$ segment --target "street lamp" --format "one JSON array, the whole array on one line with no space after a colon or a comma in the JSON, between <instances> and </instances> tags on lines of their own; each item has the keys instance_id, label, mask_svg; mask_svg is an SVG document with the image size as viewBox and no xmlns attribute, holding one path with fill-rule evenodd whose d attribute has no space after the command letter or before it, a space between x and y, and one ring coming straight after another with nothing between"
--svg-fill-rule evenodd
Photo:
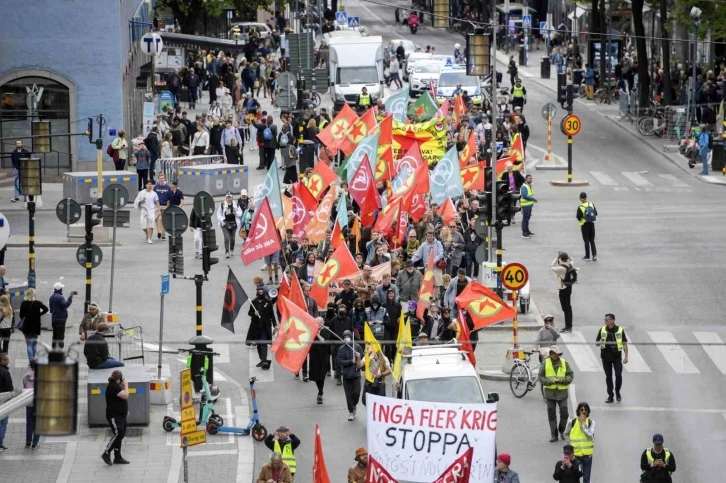
<instances>
[{"instance_id":1,"label":"street lamp","mask_svg":"<svg viewBox=\"0 0 726 483\"><path fill-rule=\"evenodd\" d=\"M239 26L235 25L232 29L234 37L235 37L235 44L238 45L238 41L241 34L241 32Z\"/></svg>"},{"instance_id":2,"label":"street lamp","mask_svg":"<svg viewBox=\"0 0 726 483\"><path fill-rule=\"evenodd\" d=\"M29 288L36 288L34 240L35 236L35 218L36 204L35 197L42 195L42 183L41 160L37 158L22 159L20 171L20 194L27 197L27 207L29 215L28 257L29 261L28 284Z\"/></svg>"},{"instance_id":3,"label":"street lamp","mask_svg":"<svg viewBox=\"0 0 726 483\"><path fill-rule=\"evenodd\" d=\"M694 6L690 11L690 16L693 20L694 30L694 41L692 63L692 91L691 96L693 108L693 117L695 121L696 115L697 104L696 95L696 91L697 87L696 78L697 51L698 35L700 24L700 19L702 14L702 10Z\"/></svg>"},{"instance_id":4,"label":"street lamp","mask_svg":"<svg viewBox=\"0 0 726 483\"><path fill-rule=\"evenodd\" d=\"M78 380L79 365L77 360L71 358L64 352L60 350L48 350L47 354L39 355L33 363L35 367L34 400L34 405L36 409L36 419L35 434L47 436L58 436L75 434L77 430Z\"/></svg>"}]
</instances>

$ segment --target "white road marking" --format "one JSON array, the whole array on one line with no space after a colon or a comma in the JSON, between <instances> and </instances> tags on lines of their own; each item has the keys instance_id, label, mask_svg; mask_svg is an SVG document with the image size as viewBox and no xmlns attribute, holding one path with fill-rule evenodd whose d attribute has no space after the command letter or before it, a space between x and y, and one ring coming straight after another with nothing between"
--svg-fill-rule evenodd
<instances>
[{"instance_id":1,"label":"white road marking","mask_svg":"<svg viewBox=\"0 0 726 483\"><path fill-rule=\"evenodd\" d=\"M217 371L214 371L214 381L217 382L225 382L228 380L223 376Z\"/></svg>"},{"instance_id":2,"label":"white road marking","mask_svg":"<svg viewBox=\"0 0 726 483\"><path fill-rule=\"evenodd\" d=\"M629 191L629 188L625 187L617 186L613 188L615 189L613 190L618 191Z\"/></svg>"},{"instance_id":3,"label":"white road marking","mask_svg":"<svg viewBox=\"0 0 726 483\"><path fill-rule=\"evenodd\" d=\"M254 479L253 475L254 469L254 465L247 462L254 461L254 452L253 441L251 437L237 437L238 451L238 458L236 483L246 483ZM235 413L237 417L238 424L242 424L246 425L249 420L249 409L246 404L245 406L235 406Z\"/></svg>"},{"instance_id":4,"label":"white road marking","mask_svg":"<svg viewBox=\"0 0 726 483\"><path fill-rule=\"evenodd\" d=\"M675 175L671 174L659 174L658 176L669 181L673 187L683 188L684 187L689 187L689 185L678 179Z\"/></svg>"},{"instance_id":5,"label":"white road marking","mask_svg":"<svg viewBox=\"0 0 726 483\"><path fill-rule=\"evenodd\" d=\"M604 172L596 171L590 171L590 174L601 184L607 186L618 186L618 183L612 178Z\"/></svg>"},{"instance_id":6,"label":"white road marking","mask_svg":"<svg viewBox=\"0 0 726 483\"><path fill-rule=\"evenodd\" d=\"M226 363L230 363L230 357L229 344L225 343L218 343L213 346L214 351L220 354L219 356L215 356L214 363L220 363L224 364Z\"/></svg>"},{"instance_id":7,"label":"white road marking","mask_svg":"<svg viewBox=\"0 0 726 483\"><path fill-rule=\"evenodd\" d=\"M696 374L700 373L699 369L695 366L681 346L677 345L669 345L678 343L671 332L659 331L652 331L647 333L656 344L658 349L675 372L679 374ZM670 344L668 345L660 345L662 344Z\"/></svg>"},{"instance_id":8,"label":"white road marking","mask_svg":"<svg viewBox=\"0 0 726 483\"><path fill-rule=\"evenodd\" d=\"M653 185L639 173L635 172L622 172L622 174L632 182L639 188L643 189L647 188L651 188Z\"/></svg>"},{"instance_id":9,"label":"white road marking","mask_svg":"<svg viewBox=\"0 0 726 483\"><path fill-rule=\"evenodd\" d=\"M702 347L707 354L722 373L722 374L726 374L726 347L722 345L703 345ZM692 332L700 344L723 344L722 340L716 332Z\"/></svg>"},{"instance_id":10,"label":"white road marking","mask_svg":"<svg viewBox=\"0 0 726 483\"><path fill-rule=\"evenodd\" d=\"M144 342L143 346L147 350L152 352L158 354L159 347L158 344L156 344L148 342ZM178 354L178 350L173 349L162 345L162 352L165 353L169 353Z\"/></svg>"},{"instance_id":11,"label":"white road marking","mask_svg":"<svg viewBox=\"0 0 726 483\"><path fill-rule=\"evenodd\" d=\"M652 371L640 353L635 345L628 344L628 363L623 365L628 372L635 373L651 373Z\"/></svg>"},{"instance_id":12,"label":"white road marking","mask_svg":"<svg viewBox=\"0 0 726 483\"><path fill-rule=\"evenodd\" d=\"M25 455L4 455L0 460L5 461L5 460L14 461L21 461L40 460L61 461L64 459L64 455L39 455L36 453L29 453Z\"/></svg>"},{"instance_id":13,"label":"white road marking","mask_svg":"<svg viewBox=\"0 0 726 483\"><path fill-rule=\"evenodd\" d=\"M77 441L68 441L66 444L65 452L63 456L63 462L58 476L55 483L66 483L69 481L75 459L78 443ZM167 483L177 483L178 479L178 473L176 481Z\"/></svg>"},{"instance_id":14,"label":"white road marking","mask_svg":"<svg viewBox=\"0 0 726 483\"><path fill-rule=\"evenodd\" d=\"M225 455L236 455L238 450L220 450L200 451L188 450L188 457L212 456Z\"/></svg>"},{"instance_id":15,"label":"white road marking","mask_svg":"<svg viewBox=\"0 0 726 483\"><path fill-rule=\"evenodd\" d=\"M584 345L588 342L580 331L574 331L570 333L562 333L560 338L567 344L571 342L576 343L567 346L573 360L579 371L584 372L598 372L602 371L600 362L596 357L593 351L589 345Z\"/></svg>"},{"instance_id":16,"label":"white road marking","mask_svg":"<svg viewBox=\"0 0 726 483\"><path fill-rule=\"evenodd\" d=\"M576 394L576 387L575 383L571 383L568 388L569 392L569 398L571 407L571 411L570 414L572 415L576 415L577 413L576 408L577 410L578 400Z\"/></svg>"},{"instance_id":17,"label":"white road marking","mask_svg":"<svg viewBox=\"0 0 726 483\"><path fill-rule=\"evenodd\" d=\"M640 407L616 405L609 405L607 406L594 406L590 409L594 411L597 410L607 411L624 412L630 411L639 412L653 412L657 413L664 412L685 413L702 414L722 414L725 419L726 417L726 409L710 409L688 408L662 407Z\"/></svg>"},{"instance_id":18,"label":"white road marking","mask_svg":"<svg viewBox=\"0 0 726 483\"><path fill-rule=\"evenodd\" d=\"M259 357L256 350L249 350L249 372L251 377L256 377L257 382L274 382L274 366L272 366L267 371L255 366L259 363ZM273 355L268 349L268 359Z\"/></svg>"}]
</instances>

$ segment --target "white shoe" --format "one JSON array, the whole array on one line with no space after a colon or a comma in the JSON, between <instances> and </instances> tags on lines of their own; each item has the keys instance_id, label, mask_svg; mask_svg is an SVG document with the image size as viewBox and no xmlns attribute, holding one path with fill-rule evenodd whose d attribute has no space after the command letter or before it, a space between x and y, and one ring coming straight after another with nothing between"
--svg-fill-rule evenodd
<instances>
[{"instance_id":1,"label":"white shoe","mask_svg":"<svg viewBox=\"0 0 726 483\"><path fill-rule=\"evenodd\" d=\"M261 271L265 271L267 270L267 266L265 263L261 269Z\"/></svg>"},{"instance_id":2,"label":"white shoe","mask_svg":"<svg viewBox=\"0 0 726 483\"><path fill-rule=\"evenodd\" d=\"M353 421L355 416L354 415L353 413L349 413L348 420L349 421Z\"/></svg>"},{"instance_id":3,"label":"white shoe","mask_svg":"<svg viewBox=\"0 0 726 483\"><path fill-rule=\"evenodd\" d=\"M153 243L151 238L147 238L147 242L148 244L152 244Z\"/></svg>"}]
</instances>

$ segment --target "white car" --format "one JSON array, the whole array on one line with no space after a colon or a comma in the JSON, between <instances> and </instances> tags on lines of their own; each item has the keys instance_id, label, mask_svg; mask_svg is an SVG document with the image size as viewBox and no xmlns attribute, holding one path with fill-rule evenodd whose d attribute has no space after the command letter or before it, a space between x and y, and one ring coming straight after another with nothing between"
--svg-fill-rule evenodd
<instances>
[{"instance_id":1,"label":"white car","mask_svg":"<svg viewBox=\"0 0 726 483\"><path fill-rule=\"evenodd\" d=\"M439 104L443 104L448 99L452 99L457 86L460 85L462 91L466 91L472 102L477 105L481 105L483 97L480 79L476 76L471 76L467 75L466 70L459 67L455 67L451 68L444 66L441 71L436 86L436 98Z\"/></svg>"},{"instance_id":2,"label":"white car","mask_svg":"<svg viewBox=\"0 0 726 483\"><path fill-rule=\"evenodd\" d=\"M424 91L430 88L430 84L438 79L443 63L437 60L420 59L413 65L413 69L409 77L409 96L414 97L420 94Z\"/></svg>"},{"instance_id":3,"label":"white car","mask_svg":"<svg viewBox=\"0 0 726 483\"><path fill-rule=\"evenodd\" d=\"M271 36L272 32L268 26L264 23L252 22L242 22L233 24L231 28L228 33L228 38L235 41L234 27L238 27L240 30L240 40L248 38L250 29L254 28L258 33L260 38L264 39Z\"/></svg>"}]
</instances>

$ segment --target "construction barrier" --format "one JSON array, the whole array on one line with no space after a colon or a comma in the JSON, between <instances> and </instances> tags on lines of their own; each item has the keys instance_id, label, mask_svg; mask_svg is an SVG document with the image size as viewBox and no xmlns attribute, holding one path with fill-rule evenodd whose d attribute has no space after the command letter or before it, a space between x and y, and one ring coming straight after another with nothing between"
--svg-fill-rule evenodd
<instances>
[{"instance_id":1,"label":"construction barrier","mask_svg":"<svg viewBox=\"0 0 726 483\"><path fill-rule=\"evenodd\" d=\"M201 165L212 164L217 164L224 163L225 159L223 155L195 155L197 156L192 156L169 158L162 158L158 160L155 166L155 179L160 173L164 173L168 183L177 179L177 173L179 168Z\"/></svg>"}]
</instances>

